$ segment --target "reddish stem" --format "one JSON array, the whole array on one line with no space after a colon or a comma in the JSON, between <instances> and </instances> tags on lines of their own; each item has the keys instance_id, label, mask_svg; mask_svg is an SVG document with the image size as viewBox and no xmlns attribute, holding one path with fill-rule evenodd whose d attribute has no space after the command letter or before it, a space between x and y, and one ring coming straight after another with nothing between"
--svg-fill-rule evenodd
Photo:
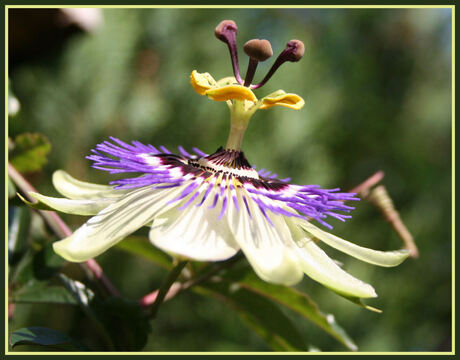
<instances>
[{"instance_id":1,"label":"reddish stem","mask_svg":"<svg viewBox=\"0 0 460 360\"><path fill-rule=\"evenodd\" d=\"M139 305L144 308L147 308L151 306L156 300L158 296L159 290L159 289L156 290L142 297L139 301ZM163 302L167 301L174 297L182 290L183 286L183 284L179 282L174 282L166 294L163 300Z\"/></svg>"},{"instance_id":2,"label":"reddish stem","mask_svg":"<svg viewBox=\"0 0 460 360\"><path fill-rule=\"evenodd\" d=\"M350 192L355 193L357 193L363 196L363 197L367 197L369 193L370 189L382 180L384 176L384 172L383 171L379 171L373 174L373 175L357 186L353 188Z\"/></svg>"}]
</instances>

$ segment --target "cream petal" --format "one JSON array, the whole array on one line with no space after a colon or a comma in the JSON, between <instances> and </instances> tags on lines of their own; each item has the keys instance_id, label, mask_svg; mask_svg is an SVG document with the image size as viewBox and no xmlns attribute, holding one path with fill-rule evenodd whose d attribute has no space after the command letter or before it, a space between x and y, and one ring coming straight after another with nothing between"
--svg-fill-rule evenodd
<instances>
[{"instance_id":1,"label":"cream petal","mask_svg":"<svg viewBox=\"0 0 460 360\"><path fill-rule=\"evenodd\" d=\"M70 214L83 215L94 215L108 206L113 203L116 199L107 199L103 198L95 200L75 200L71 199L50 197L42 195L38 193L32 192L27 193L33 198L39 202L37 204L31 203L31 206L47 210L55 210L66 213Z\"/></svg>"},{"instance_id":2,"label":"cream petal","mask_svg":"<svg viewBox=\"0 0 460 360\"><path fill-rule=\"evenodd\" d=\"M361 298L369 298L378 296L372 286L354 277L340 268L323 250L316 245L312 238L301 229L295 225L291 218L287 220L296 246L296 251L301 260L301 265L303 270L308 276L336 292L345 296Z\"/></svg>"},{"instance_id":3,"label":"cream petal","mask_svg":"<svg viewBox=\"0 0 460 360\"><path fill-rule=\"evenodd\" d=\"M95 216L90 219L70 236L53 244L55 252L64 258L70 261L79 262L87 260L100 254L118 242L144 225L152 221L155 216L159 215L173 206L167 203L179 194L182 188L164 189L153 189L149 187L136 189L101 211Z\"/></svg>"},{"instance_id":4,"label":"cream petal","mask_svg":"<svg viewBox=\"0 0 460 360\"><path fill-rule=\"evenodd\" d=\"M347 254L365 262L384 267L391 267L396 266L403 262L410 254L408 250L382 251L375 250L359 246L334 235L326 232L306 221L300 221L299 224L303 229L312 235L330 246Z\"/></svg>"},{"instance_id":5,"label":"cream petal","mask_svg":"<svg viewBox=\"0 0 460 360\"><path fill-rule=\"evenodd\" d=\"M256 273L262 279L268 282L286 285L292 285L300 282L303 277L303 272L298 261L298 257L295 253L290 240L290 232L283 217L281 216L274 216L267 214L273 224L270 224L261 211L258 205L246 195L247 203L251 215L249 215L242 197L245 194L238 188L238 194L239 212L234 206L230 206L228 216L230 228L246 257Z\"/></svg>"},{"instance_id":6,"label":"cream petal","mask_svg":"<svg viewBox=\"0 0 460 360\"><path fill-rule=\"evenodd\" d=\"M166 252L184 256L199 261L217 261L227 259L235 255L239 248L234 240L227 223L224 219L218 219L219 215L219 210L217 206L212 209L208 208L213 201L217 186L214 186L214 188L209 194L204 203L199 206L195 206L200 203L202 196L197 196L196 200L180 211L179 207L187 202L188 198L184 200L174 208L163 214L153 222L149 235L151 242L156 246ZM201 191L207 190L207 184L201 186Z\"/></svg>"},{"instance_id":7,"label":"cream petal","mask_svg":"<svg viewBox=\"0 0 460 360\"><path fill-rule=\"evenodd\" d=\"M101 185L80 181L74 178L63 170L58 170L53 173L52 181L54 186L59 193L70 199L87 199L110 198L117 198L133 190L114 190L114 186Z\"/></svg>"}]
</instances>

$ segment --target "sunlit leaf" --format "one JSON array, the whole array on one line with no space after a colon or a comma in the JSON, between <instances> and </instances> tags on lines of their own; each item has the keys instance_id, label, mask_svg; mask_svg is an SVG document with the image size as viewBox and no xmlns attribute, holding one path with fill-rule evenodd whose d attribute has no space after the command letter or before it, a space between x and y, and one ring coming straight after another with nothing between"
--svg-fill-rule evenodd
<instances>
[{"instance_id":1,"label":"sunlit leaf","mask_svg":"<svg viewBox=\"0 0 460 360\"><path fill-rule=\"evenodd\" d=\"M242 287L252 292L265 297L292 310L304 318L310 320L339 341L351 350L357 350L357 346L347 334L344 329L339 326L332 314L325 314L320 310L318 305L307 295L291 287L272 284L262 281L251 271L246 271L246 269L240 269L237 271L228 271L223 277L230 280Z\"/></svg>"},{"instance_id":2,"label":"sunlit leaf","mask_svg":"<svg viewBox=\"0 0 460 360\"><path fill-rule=\"evenodd\" d=\"M50 346L60 348L64 350L88 351L88 348L67 335L53 329L42 327L29 327L25 328L22 328L13 332L11 336L10 343L13 348L18 345L31 344L35 344L45 346Z\"/></svg>"},{"instance_id":3,"label":"sunlit leaf","mask_svg":"<svg viewBox=\"0 0 460 360\"><path fill-rule=\"evenodd\" d=\"M308 347L303 336L297 329L290 319L271 301L266 297L259 295L244 288L235 283L233 284L226 282L211 282L194 289L203 294L213 296L227 304L236 311L242 320L262 338L263 338L272 349L276 351L307 351Z\"/></svg>"},{"instance_id":4,"label":"sunlit leaf","mask_svg":"<svg viewBox=\"0 0 460 360\"><path fill-rule=\"evenodd\" d=\"M51 145L48 139L44 135L37 133L25 133L17 136L14 141L14 148L9 155L9 160L16 169L20 172L32 172L40 170L47 162L47 156L51 149Z\"/></svg>"},{"instance_id":5,"label":"sunlit leaf","mask_svg":"<svg viewBox=\"0 0 460 360\"><path fill-rule=\"evenodd\" d=\"M361 298L354 297L342 294L340 292L336 292L337 294L354 303L364 308L365 309L378 313L382 313L382 310L370 306L364 303L363 302Z\"/></svg>"}]
</instances>

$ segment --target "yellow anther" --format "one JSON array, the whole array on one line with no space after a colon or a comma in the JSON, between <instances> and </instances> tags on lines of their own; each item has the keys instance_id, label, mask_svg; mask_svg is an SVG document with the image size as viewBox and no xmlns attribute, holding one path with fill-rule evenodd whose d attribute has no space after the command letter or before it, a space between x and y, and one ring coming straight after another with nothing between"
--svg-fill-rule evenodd
<instances>
[{"instance_id":1,"label":"yellow anther","mask_svg":"<svg viewBox=\"0 0 460 360\"><path fill-rule=\"evenodd\" d=\"M241 85L227 85L220 87L211 89L206 91L205 94L212 99L216 101L239 100L246 100L251 101L256 103L257 99L253 92L248 88Z\"/></svg>"},{"instance_id":2,"label":"yellow anther","mask_svg":"<svg viewBox=\"0 0 460 360\"><path fill-rule=\"evenodd\" d=\"M216 82L209 73L199 73L195 70L191 73L190 80L191 78L191 83L196 92L201 95L205 95L206 91L216 86Z\"/></svg>"},{"instance_id":3,"label":"yellow anther","mask_svg":"<svg viewBox=\"0 0 460 360\"><path fill-rule=\"evenodd\" d=\"M264 103L260 107L260 109L267 109L273 106L284 106L295 110L299 110L304 106L305 102L301 97L295 94L289 93L280 94L272 97L268 96L262 99Z\"/></svg>"}]
</instances>

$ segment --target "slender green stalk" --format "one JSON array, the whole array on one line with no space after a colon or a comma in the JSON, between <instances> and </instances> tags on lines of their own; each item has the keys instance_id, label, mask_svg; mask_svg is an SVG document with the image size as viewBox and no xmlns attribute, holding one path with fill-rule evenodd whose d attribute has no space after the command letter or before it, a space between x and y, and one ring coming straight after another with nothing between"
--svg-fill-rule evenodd
<instances>
[{"instance_id":1,"label":"slender green stalk","mask_svg":"<svg viewBox=\"0 0 460 360\"><path fill-rule=\"evenodd\" d=\"M181 273L188 261L184 260L178 262L169 273L159 289L155 299L150 309L150 317L155 318L158 312L160 306L164 300L166 295L174 283Z\"/></svg>"}]
</instances>

